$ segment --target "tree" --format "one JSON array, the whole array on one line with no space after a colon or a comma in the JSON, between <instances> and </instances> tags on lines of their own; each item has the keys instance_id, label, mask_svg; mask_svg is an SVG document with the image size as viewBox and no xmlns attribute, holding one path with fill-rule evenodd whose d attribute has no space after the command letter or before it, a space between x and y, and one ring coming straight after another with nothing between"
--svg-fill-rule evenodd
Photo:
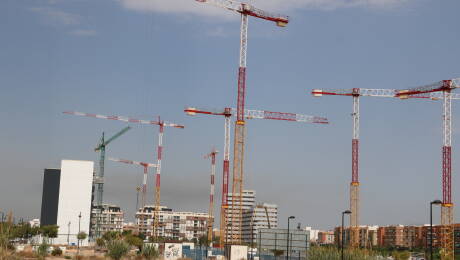
<instances>
[{"instance_id":1,"label":"tree","mask_svg":"<svg viewBox=\"0 0 460 260\"><path fill-rule=\"evenodd\" d=\"M143 240L140 238L136 236L129 234L124 238L124 239L129 245L137 247L140 250L142 250L143 244Z\"/></svg>"},{"instance_id":2,"label":"tree","mask_svg":"<svg viewBox=\"0 0 460 260\"><path fill-rule=\"evenodd\" d=\"M104 234L102 237L106 242L121 238L121 233L116 231L109 231L105 233Z\"/></svg>"},{"instance_id":3,"label":"tree","mask_svg":"<svg viewBox=\"0 0 460 260\"><path fill-rule=\"evenodd\" d=\"M44 236L48 238L56 238L58 233L58 226L56 225L48 225L40 227L40 233Z\"/></svg>"},{"instance_id":4,"label":"tree","mask_svg":"<svg viewBox=\"0 0 460 260\"><path fill-rule=\"evenodd\" d=\"M83 232L78 233L77 236L78 241L79 240L83 240L87 238L87 234L86 233L82 231Z\"/></svg>"}]
</instances>

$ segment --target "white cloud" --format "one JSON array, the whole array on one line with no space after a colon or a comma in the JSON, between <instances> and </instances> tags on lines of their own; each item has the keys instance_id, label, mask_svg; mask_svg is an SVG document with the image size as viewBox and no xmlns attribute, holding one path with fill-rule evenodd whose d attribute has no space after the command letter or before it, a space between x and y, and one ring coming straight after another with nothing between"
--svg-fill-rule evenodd
<instances>
[{"instance_id":1,"label":"white cloud","mask_svg":"<svg viewBox=\"0 0 460 260\"><path fill-rule=\"evenodd\" d=\"M86 37L89 37L97 35L97 32L94 30L90 30L76 29L78 30L74 30L69 33L76 36Z\"/></svg>"},{"instance_id":2,"label":"white cloud","mask_svg":"<svg viewBox=\"0 0 460 260\"><path fill-rule=\"evenodd\" d=\"M82 18L78 15L69 13L55 8L45 7L33 7L35 8L30 8L30 10L39 14L42 16L45 22L54 25L75 25L80 24Z\"/></svg>"},{"instance_id":3,"label":"white cloud","mask_svg":"<svg viewBox=\"0 0 460 260\"><path fill-rule=\"evenodd\" d=\"M339 8L359 7L380 8L389 8L401 5L411 0L249 0L251 1L246 1L260 8L268 11L285 12L291 12L300 9L314 9L331 10ZM193 0L118 0L124 8L140 11L149 12L188 14L215 16L221 17L228 19L228 12L216 7L205 7L206 4L200 3Z\"/></svg>"}]
</instances>

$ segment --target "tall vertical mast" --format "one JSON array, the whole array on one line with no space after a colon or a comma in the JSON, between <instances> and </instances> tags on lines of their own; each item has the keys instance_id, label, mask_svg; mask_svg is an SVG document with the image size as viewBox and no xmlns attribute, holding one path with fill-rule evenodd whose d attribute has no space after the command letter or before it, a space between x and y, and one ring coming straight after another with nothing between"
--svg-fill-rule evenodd
<instances>
[{"instance_id":1,"label":"tall vertical mast","mask_svg":"<svg viewBox=\"0 0 460 260\"><path fill-rule=\"evenodd\" d=\"M208 219L208 231L207 235L208 241L212 242L213 238L213 234L214 212L214 204L215 184L215 161L218 151L214 149L210 153L205 156L205 158L211 158L211 165L210 186L210 196L208 214L209 218Z\"/></svg>"},{"instance_id":2,"label":"tall vertical mast","mask_svg":"<svg viewBox=\"0 0 460 260\"><path fill-rule=\"evenodd\" d=\"M159 136L158 141L157 158L156 179L155 200L154 226L153 227L153 237L155 237L159 235L158 228L159 220L160 200L160 192L161 182L160 178L161 174L161 165L162 153L163 149L162 142L164 129L164 125L160 118L159 118L158 122L160 122L159 127Z\"/></svg>"},{"instance_id":3,"label":"tall vertical mast","mask_svg":"<svg viewBox=\"0 0 460 260\"><path fill-rule=\"evenodd\" d=\"M451 180L452 176L451 165L451 136L452 132L451 109L451 98L450 89L447 90L443 91L443 145L442 152L443 150L442 159L443 157L442 166L442 189L443 203L441 209L442 240L441 241L443 250L441 251L442 259L454 260L454 239L453 216L452 188Z\"/></svg>"},{"instance_id":4,"label":"tall vertical mast","mask_svg":"<svg viewBox=\"0 0 460 260\"><path fill-rule=\"evenodd\" d=\"M351 233L351 244L354 248L359 246L359 184L360 186L359 179L359 126L360 114L359 107L359 89L354 87L353 92L353 128L352 151L352 179L350 185L350 205L351 215L350 219Z\"/></svg>"},{"instance_id":5,"label":"tall vertical mast","mask_svg":"<svg viewBox=\"0 0 460 260\"><path fill-rule=\"evenodd\" d=\"M232 200L230 213L231 231L230 229L231 238L230 242L236 244L241 244L242 222L242 203L243 181L244 146L245 138L244 101L245 103L246 73L246 62L247 40L248 18L247 14L241 14L240 57L240 64L238 75L237 115L235 123L234 146L232 194Z\"/></svg>"},{"instance_id":6,"label":"tall vertical mast","mask_svg":"<svg viewBox=\"0 0 460 260\"><path fill-rule=\"evenodd\" d=\"M225 131L224 138L223 175L222 180L222 186L221 211L220 218L221 216L220 227L220 238L219 245L222 247L227 236L227 219L226 215L228 204L229 179L230 151L230 143L231 121L232 112L231 114L231 108L225 108L224 113L225 117L224 130Z\"/></svg>"}]
</instances>

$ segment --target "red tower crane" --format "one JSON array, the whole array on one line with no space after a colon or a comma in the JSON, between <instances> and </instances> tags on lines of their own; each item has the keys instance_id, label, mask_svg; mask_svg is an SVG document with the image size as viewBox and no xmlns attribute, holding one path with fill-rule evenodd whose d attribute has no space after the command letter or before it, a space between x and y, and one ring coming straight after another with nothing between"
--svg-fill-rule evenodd
<instances>
[{"instance_id":1,"label":"red tower crane","mask_svg":"<svg viewBox=\"0 0 460 260\"><path fill-rule=\"evenodd\" d=\"M188 115L205 114L210 115L225 116L225 122L224 127L225 131L224 152L223 170L221 203L220 228L220 246L223 246L225 239L227 236L227 216L226 216L228 205L228 196L229 170L230 148L230 124L231 118L236 111L232 108L225 108L221 110L214 110L189 107L184 110ZM328 124L327 118L292 113L274 112L262 110L251 110L245 109L244 117L248 119L262 119L279 120L300 122L311 123Z\"/></svg>"},{"instance_id":2,"label":"red tower crane","mask_svg":"<svg viewBox=\"0 0 460 260\"><path fill-rule=\"evenodd\" d=\"M360 187L359 176L359 133L360 113L359 98L360 96L381 97L386 97L395 98L398 90L390 89L372 89L355 88L351 89L316 89L312 90L312 96L319 97L325 95L352 96L353 106L352 119L353 123L352 140L352 149L351 168L352 176L350 184L350 209L352 213L350 218L351 234L351 245L355 247L359 246L359 213L360 209L359 204L359 191ZM426 99L426 96L422 97Z\"/></svg>"},{"instance_id":3,"label":"red tower crane","mask_svg":"<svg viewBox=\"0 0 460 260\"><path fill-rule=\"evenodd\" d=\"M359 200L359 190L360 186L359 177L359 127L360 115L359 96L395 98L416 98L436 100L440 99L442 97L437 93L430 93L424 92L417 95L411 95L411 92L392 89L374 89L354 88L352 89L316 89L312 90L312 96L319 97L325 95L352 96L353 100L353 111L352 115L353 121L352 150L352 177L350 185L350 208L351 212L350 224L352 232L351 233L351 245L355 247L359 246L359 215L360 211ZM460 95L455 97L456 98L460 99Z\"/></svg>"},{"instance_id":4,"label":"red tower crane","mask_svg":"<svg viewBox=\"0 0 460 260\"><path fill-rule=\"evenodd\" d=\"M146 204L146 200L147 200L146 196L147 188L147 180L148 168L151 167L157 167L157 165L155 164L150 163L140 162L129 160L124 159L110 158L111 157L107 158L112 161L119 162L127 164L142 166L144 169L143 181L142 192L141 202L142 204L142 209Z\"/></svg>"},{"instance_id":5,"label":"red tower crane","mask_svg":"<svg viewBox=\"0 0 460 260\"><path fill-rule=\"evenodd\" d=\"M199 2L207 3L236 12L241 15L240 48L239 65L237 91L237 116L235 124L234 149L233 178L232 187L233 201L231 210L237 214L231 214L232 219L231 231L232 229L230 242L234 244L241 244L242 220L242 202L243 180L243 167L245 134L245 120L244 115L246 80L246 65L247 47L248 25L248 16L254 17L274 22L281 27L286 26L290 19L286 16L272 14L259 9L251 5L231 0L195 0Z\"/></svg>"},{"instance_id":6,"label":"red tower crane","mask_svg":"<svg viewBox=\"0 0 460 260\"><path fill-rule=\"evenodd\" d=\"M458 96L453 97L452 90L460 87L460 78L458 79L445 80L431 84L414 88L399 91L397 94L398 97L403 98L416 97L429 95L435 97L434 93L441 93L443 101L443 113L442 117L443 123L443 136L442 159L442 196L441 219L441 244L442 248L441 253L441 259L446 260L454 260L454 229L453 225L454 213L453 209L454 205L452 198L452 185L451 181L452 177L452 163L451 156L452 150L451 146L452 142L452 109L451 102L452 98L457 98ZM439 94L435 96L439 99Z\"/></svg>"},{"instance_id":7,"label":"red tower crane","mask_svg":"<svg viewBox=\"0 0 460 260\"><path fill-rule=\"evenodd\" d=\"M214 213L214 204L215 184L215 173L216 165L215 167L216 156L218 152L214 147L211 152L203 158L207 159L211 158L211 169L210 186L211 184L210 193L209 208L208 213L209 217L208 220L208 241L212 242L213 234Z\"/></svg>"},{"instance_id":8,"label":"red tower crane","mask_svg":"<svg viewBox=\"0 0 460 260\"><path fill-rule=\"evenodd\" d=\"M82 116L104 119L121 121L131 123L138 123L142 124L155 125L159 126L159 131L157 153L156 181L155 197L155 201L154 224L152 234L153 238L157 236L158 222L159 224L158 216L158 212L160 209L160 190L161 184L160 180L161 172L161 164L163 148L163 139L164 127L170 127L182 129L185 128L183 125L173 123L165 121L163 121L159 116L157 121L151 120L143 120L131 118L123 116L110 116L77 112L63 112L67 114Z\"/></svg>"}]
</instances>

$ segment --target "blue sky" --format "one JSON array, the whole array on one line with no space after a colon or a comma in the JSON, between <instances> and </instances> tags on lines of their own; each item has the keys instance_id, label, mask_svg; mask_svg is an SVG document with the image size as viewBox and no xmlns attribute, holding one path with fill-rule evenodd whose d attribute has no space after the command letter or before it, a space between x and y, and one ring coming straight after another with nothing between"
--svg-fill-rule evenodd
<instances>
[{"instance_id":1,"label":"blue sky","mask_svg":"<svg viewBox=\"0 0 460 260\"><path fill-rule=\"evenodd\" d=\"M187 117L182 111L185 106L220 108L235 105L239 42L239 19L237 15L188 0L121 0L117 1L61 0L7 0L0 3L0 87L0 119L3 125L0 135L0 211L13 210L18 217L39 217L40 210L43 168L60 167L60 159L98 160L98 155L93 150L103 130L110 136L125 126L120 122L66 116L61 113L68 110L149 118L160 115L167 120L185 125L186 129L165 129L165 150L162 175L162 200L173 209L207 211L209 189L209 162L202 157L214 146L223 150L223 118ZM314 88L407 88L440 80L459 77L460 39L457 17L458 1L397 0L315 0L259 1L251 2L269 10L282 12L290 16L292 22L284 29L265 21L250 20L248 53L247 108L325 116L332 122L327 126L275 121L253 120L247 123L246 172L246 187L257 190L257 201L279 204L281 226L289 215L295 215L301 224L329 229L338 223L340 211L348 208L348 189L351 172L351 99L340 97L313 98L309 93ZM427 213L428 201L441 197L441 102L435 102L361 98L361 224L420 224L428 222ZM130 219L135 207L135 188L142 180L142 169L107 162L105 200L122 206ZM108 147L108 156L155 162L158 128L132 124L134 129ZM457 105L454 103L453 180L454 203L459 197L456 187L459 152L456 148L458 135ZM219 157L217 184L221 182L221 157ZM153 175L150 175L150 197L152 202ZM460 213L456 208L456 223Z\"/></svg>"}]
</instances>

